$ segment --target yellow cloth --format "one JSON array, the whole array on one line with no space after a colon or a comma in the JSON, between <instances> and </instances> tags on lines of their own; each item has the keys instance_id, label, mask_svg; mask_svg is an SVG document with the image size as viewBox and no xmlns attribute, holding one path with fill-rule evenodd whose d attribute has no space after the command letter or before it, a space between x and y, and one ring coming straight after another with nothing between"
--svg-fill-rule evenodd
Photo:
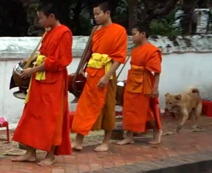
<instances>
[{"instance_id":1,"label":"yellow cloth","mask_svg":"<svg viewBox=\"0 0 212 173\"><path fill-rule=\"evenodd\" d=\"M35 62L35 66L39 66L40 65L44 62L45 58L45 56L43 55L38 55L36 61ZM45 80L46 76L45 77L45 72L36 72L35 77L36 80ZM28 103L29 99L30 90L31 86L31 80L33 79L30 79L30 83L28 88L27 93L25 100L25 104Z\"/></svg>"},{"instance_id":2,"label":"yellow cloth","mask_svg":"<svg viewBox=\"0 0 212 173\"><path fill-rule=\"evenodd\" d=\"M45 56L43 55L38 55L36 60L35 65L37 66L41 65L44 61L45 60ZM36 72L35 79L38 80L45 80L46 76L45 77L45 72Z\"/></svg>"},{"instance_id":3,"label":"yellow cloth","mask_svg":"<svg viewBox=\"0 0 212 173\"><path fill-rule=\"evenodd\" d=\"M105 69L105 73L107 73L110 69L112 65L112 61L110 60L112 60L107 54L93 53L88 63L87 67L96 68L96 69L100 69L104 67ZM112 75L111 78L109 79L112 79Z\"/></svg>"}]
</instances>

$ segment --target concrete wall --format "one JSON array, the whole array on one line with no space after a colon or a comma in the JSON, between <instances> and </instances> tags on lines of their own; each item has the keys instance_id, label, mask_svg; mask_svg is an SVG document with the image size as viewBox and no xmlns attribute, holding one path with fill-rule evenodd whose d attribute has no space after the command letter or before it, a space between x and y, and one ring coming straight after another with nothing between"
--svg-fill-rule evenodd
<instances>
[{"instance_id":1,"label":"concrete wall","mask_svg":"<svg viewBox=\"0 0 212 173\"><path fill-rule=\"evenodd\" d=\"M9 88L10 80L13 69L13 67L20 61L16 60L12 61L0 61L0 116L4 116L5 117L12 123L16 123L22 111L24 103L24 100L20 100L18 99L13 96L13 92L18 90L18 88L14 88L11 90L9 90ZM72 65L69 66L69 71L73 73L76 68L77 63L78 64L79 59L75 59L72 64ZM72 98L70 94L70 99L74 98L73 97Z\"/></svg>"},{"instance_id":2,"label":"concrete wall","mask_svg":"<svg viewBox=\"0 0 212 173\"><path fill-rule=\"evenodd\" d=\"M177 54L165 55L163 59L163 70L160 83L161 105L163 108L164 102L164 97L163 97L166 92L174 92L176 93L181 92L186 89L193 86L198 87L201 91L203 97L205 98L212 99L212 53L200 54L189 53L185 54ZM16 89L9 90L9 85L10 79L12 72L13 66L19 61L0 61L0 116L4 116L12 123L16 123L19 118L21 114L22 110L24 104L23 101L16 98L12 94ZM73 63L69 67L69 73L74 72L77 66L79 59L74 59ZM127 73L127 69L129 68L129 64L127 64L124 70L119 79L122 80L126 79ZM73 98L70 93L70 100ZM71 106L74 108L74 105Z\"/></svg>"}]
</instances>

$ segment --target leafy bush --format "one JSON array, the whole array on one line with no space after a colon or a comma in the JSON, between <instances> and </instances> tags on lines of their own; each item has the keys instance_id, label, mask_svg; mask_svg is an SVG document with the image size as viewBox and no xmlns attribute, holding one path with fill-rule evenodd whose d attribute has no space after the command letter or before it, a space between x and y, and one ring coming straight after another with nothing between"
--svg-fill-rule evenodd
<instances>
[{"instance_id":1,"label":"leafy bush","mask_svg":"<svg viewBox=\"0 0 212 173\"><path fill-rule=\"evenodd\" d=\"M165 17L160 19L156 19L152 20L152 22L150 24L150 34L153 35L161 35L170 37L174 37L181 34L182 33L181 28L176 28L178 27L174 26L175 20L175 15L174 17L176 10L173 10L169 15Z\"/></svg>"}]
</instances>

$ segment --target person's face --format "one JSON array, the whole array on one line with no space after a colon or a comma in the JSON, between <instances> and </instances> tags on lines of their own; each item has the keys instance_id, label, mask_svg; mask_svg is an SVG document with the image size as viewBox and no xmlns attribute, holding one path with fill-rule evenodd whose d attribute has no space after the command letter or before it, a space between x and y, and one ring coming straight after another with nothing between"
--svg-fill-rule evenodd
<instances>
[{"instance_id":1,"label":"person's face","mask_svg":"<svg viewBox=\"0 0 212 173\"><path fill-rule=\"evenodd\" d=\"M39 24L43 27L46 28L51 27L54 23L55 19L55 15L53 14L48 15L48 16L43 13L45 12L39 11L37 12L38 20Z\"/></svg>"},{"instance_id":2,"label":"person's face","mask_svg":"<svg viewBox=\"0 0 212 173\"><path fill-rule=\"evenodd\" d=\"M137 28L133 28L132 31L132 39L135 44L139 44L142 43L145 37L145 33L143 32L139 32Z\"/></svg>"},{"instance_id":3,"label":"person's face","mask_svg":"<svg viewBox=\"0 0 212 173\"><path fill-rule=\"evenodd\" d=\"M93 9L94 19L97 25L103 25L108 20L110 16L110 12L108 11L104 12L103 9L102 11L100 7L96 7Z\"/></svg>"}]
</instances>

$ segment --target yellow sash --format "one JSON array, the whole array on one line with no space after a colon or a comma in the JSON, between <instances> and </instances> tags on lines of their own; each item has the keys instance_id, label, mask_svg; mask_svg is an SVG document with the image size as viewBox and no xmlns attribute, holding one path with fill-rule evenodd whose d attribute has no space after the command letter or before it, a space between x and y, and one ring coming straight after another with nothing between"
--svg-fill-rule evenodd
<instances>
[{"instance_id":1,"label":"yellow sash","mask_svg":"<svg viewBox=\"0 0 212 173\"><path fill-rule=\"evenodd\" d=\"M96 68L96 69L100 69L104 67L105 69L105 73L107 73L111 68L112 64L112 60L107 54L93 53L88 63L87 67ZM111 78L112 80L112 77Z\"/></svg>"},{"instance_id":2,"label":"yellow sash","mask_svg":"<svg viewBox=\"0 0 212 173\"><path fill-rule=\"evenodd\" d=\"M35 62L35 66L39 66L40 65L44 62L45 58L45 56L43 55L38 55L36 61ZM36 80L45 80L46 79L45 72L36 72L35 77ZM30 79L29 88L28 86L27 94L25 100L25 104L29 101L29 97L31 85L32 79Z\"/></svg>"},{"instance_id":3,"label":"yellow sash","mask_svg":"<svg viewBox=\"0 0 212 173\"><path fill-rule=\"evenodd\" d=\"M38 55L36 60L35 65L37 66L41 65L44 61L45 60L45 56L43 55ZM45 72L36 72L35 79L38 80L45 80L46 79Z\"/></svg>"}]
</instances>

